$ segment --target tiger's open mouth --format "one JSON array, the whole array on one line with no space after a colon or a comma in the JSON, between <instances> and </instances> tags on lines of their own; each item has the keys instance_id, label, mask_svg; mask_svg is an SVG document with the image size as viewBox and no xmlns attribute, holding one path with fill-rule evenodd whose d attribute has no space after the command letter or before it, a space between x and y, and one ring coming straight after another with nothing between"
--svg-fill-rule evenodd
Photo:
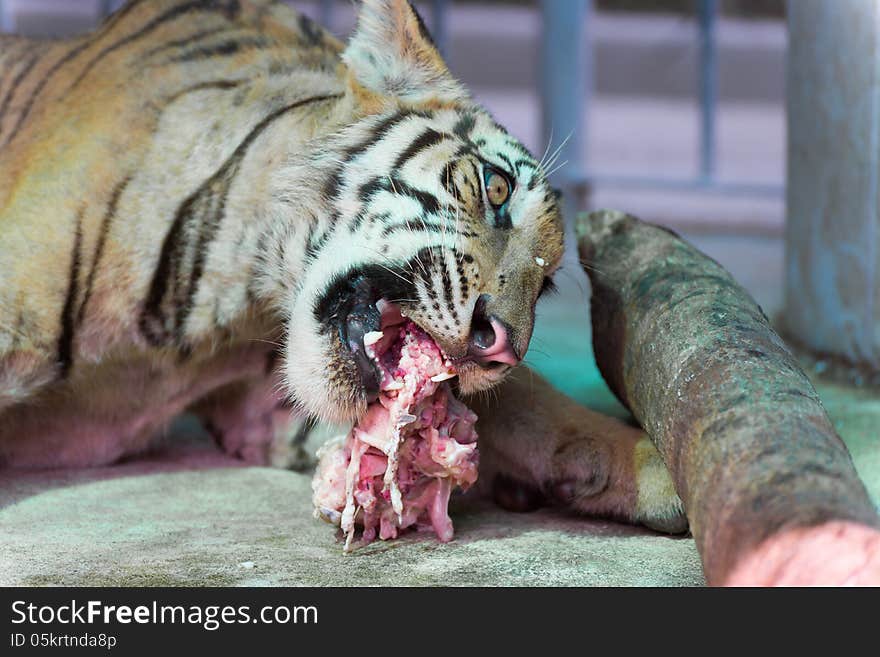
<instances>
[{"instance_id":1,"label":"tiger's open mouth","mask_svg":"<svg viewBox=\"0 0 880 657\"><path fill-rule=\"evenodd\" d=\"M408 321L397 304L390 301L375 282L363 275L353 280L349 288L342 293L339 308L335 316L340 339L350 353L358 372L367 403L377 401L387 371L375 355L390 352L393 343L399 338L399 331L392 330ZM429 332L425 331L428 337L433 340Z\"/></svg>"},{"instance_id":2,"label":"tiger's open mouth","mask_svg":"<svg viewBox=\"0 0 880 657\"><path fill-rule=\"evenodd\" d=\"M375 401L378 396L383 375L377 362L368 353L367 347L381 342L381 351L386 351L397 332L388 329L401 324L405 321L398 306L380 298L376 301L356 303L340 323L340 337L351 353L359 373L368 404Z\"/></svg>"},{"instance_id":3,"label":"tiger's open mouth","mask_svg":"<svg viewBox=\"0 0 880 657\"><path fill-rule=\"evenodd\" d=\"M366 410L348 433L331 440L318 452L319 464L312 482L315 516L339 526L346 536L345 551L351 550L357 527L361 527L363 543L396 538L399 532L412 527L432 528L440 541L450 541L454 531L448 512L450 495L455 488L467 489L476 481L478 461L476 415L454 396L450 388L457 374L454 366L428 334L412 321L404 318L396 307L383 299L364 312L357 311L346 316L345 329L358 361L369 358L378 374L379 400L369 403ZM362 331L375 323L378 313L380 331Z\"/></svg>"}]
</instances>

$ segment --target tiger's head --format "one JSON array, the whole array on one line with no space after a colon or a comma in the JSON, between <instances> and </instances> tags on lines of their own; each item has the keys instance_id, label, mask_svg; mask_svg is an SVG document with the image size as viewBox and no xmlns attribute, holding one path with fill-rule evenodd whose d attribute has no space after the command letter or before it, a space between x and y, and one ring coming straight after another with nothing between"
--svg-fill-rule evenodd
<instances>
[{"instance_id":1,"label":"tiger's head","mask_svg":"<svg viewBox=\"0 0 880 657\"><path fill-rule=\"evenodd\" d=\"M365 0L356 31L342 56L347 98L356 118L327 138L299 165L314 178L308 202L311 221L305 241L306 261L292 298L286 348L285 378L295 401L309 412L335 422L355 420L378 393L377 373L364 353L363 336L405 315L425 330L456 365L460 393L467 394L492 387L524 358L532 335L537 297L550 285L563 253L563 226L557 199L540 165L525 147L478 106L449 72L417 13L406 0Z\"/></svg>"}]
</instances>

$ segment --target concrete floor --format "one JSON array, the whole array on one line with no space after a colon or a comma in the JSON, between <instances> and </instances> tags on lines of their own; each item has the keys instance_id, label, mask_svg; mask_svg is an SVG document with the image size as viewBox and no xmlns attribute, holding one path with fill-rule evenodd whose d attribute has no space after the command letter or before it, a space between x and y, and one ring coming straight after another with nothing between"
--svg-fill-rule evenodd
<instances>
[{"instance_id":1,"label":"concrete floor","mask_svg":"<svg viewBox=\"0 0 880 657\"><path fill-rule=\"evenodd\" d=\"M277 470L244 467L217 452L211 443L184 424L151 455L112 467L73 472L3 473L0 477L0 585L357 585L692 586L704 583L693 539L664 537L642 529L605 521L575 518L550 509L524 515L508 513L480 500L459 500L453 509L457 537L445 546L424 535L412 535L393 543L378 543L344 556L335 529L311 518L309 476ZM559 276L561 293L540 307L538 329L527 361L578 400L600 410L621 416L624 412L603 383L593 363L587 319L585 279L572 261ZM880 395L817 380L818 388L875 502L880 502ZM693 241L732 269L771 314L780 302L781 245L775 240L714 237L693 237Z\"/></svg>"},{"instance_id":2,"label":"concrete floor","mask_svg":"<svg viewBox=\"0 0 880 657\"><path fill-rule=\"evenodd\" d=\"M504 585L537 586L567 585L644 586L700 585L703 577L692 540L669 538L611 523L563 517L548 511L515 515L483 503L460 504L453 509L457 537L450 544L440 544L426 535L411 535L391 543L375 543L345 556L334 529L311 517L309 476L268 469L231 467L185 470L180 455L171 450L153 458L142 470L126 468L114 477L108 471L17 479L13 486L18 502L0 511L0 585L336 585Z\"/></svg>"}]
</instances>

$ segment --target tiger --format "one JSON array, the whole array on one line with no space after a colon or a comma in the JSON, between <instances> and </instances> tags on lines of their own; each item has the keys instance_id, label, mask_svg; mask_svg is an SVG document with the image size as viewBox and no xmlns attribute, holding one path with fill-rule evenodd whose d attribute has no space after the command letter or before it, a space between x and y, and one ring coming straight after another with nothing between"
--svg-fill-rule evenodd
<instances>
[{"instance_id":1,"label":"tiger","mask_svg":"<svg viewBox=\"0 0 880 657\"><path fill-rule=\"evenodd\" d=\"M561 264L565 240L561 207L542 164L480 105L451 73L415 8L406 0L364 0L348 43L278 0L131 0L90 33L72 39L37 40L7 35L0 40L0 468L70 468L106 465L149 450L174 417L194 413L226 453L253 465L275 465L273 447L299 439L314 423L354 423L377 394L376 374L362 356L364 333L376 329L381 304L390 305L429 334L457 369L457 390L478 414L484 492L506 508L522 510L550 504L584 515L610 517L667 532L685 532L687 520L662 458L642 430L578 405L522 364L533 331L536 304Z\"/></svg>"}]
</instances>

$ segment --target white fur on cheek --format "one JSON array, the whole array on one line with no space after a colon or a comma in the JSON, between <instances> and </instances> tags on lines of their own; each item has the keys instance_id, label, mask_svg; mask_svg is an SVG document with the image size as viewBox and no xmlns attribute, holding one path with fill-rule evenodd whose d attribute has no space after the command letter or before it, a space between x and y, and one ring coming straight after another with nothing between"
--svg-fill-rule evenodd
<instances>
[{"instance_id":1,"label":"white fur on cheek","mask_svg":"<svg viewBox=\"0 0 880 657\"><path fill-rule=\"evenodd\" d=\"M346 390L331 383L335 373L329 370L334 358L327 336L321 332L321 327L314 317L310 303L302 298L308 295L300 295L299 299L293 304L285 348L283 371L284 381L292 398L297 404L322 420L334 423L352 422L363 409L351 398L356 389L350 384Z\"/></svg>"}]
</instances>

